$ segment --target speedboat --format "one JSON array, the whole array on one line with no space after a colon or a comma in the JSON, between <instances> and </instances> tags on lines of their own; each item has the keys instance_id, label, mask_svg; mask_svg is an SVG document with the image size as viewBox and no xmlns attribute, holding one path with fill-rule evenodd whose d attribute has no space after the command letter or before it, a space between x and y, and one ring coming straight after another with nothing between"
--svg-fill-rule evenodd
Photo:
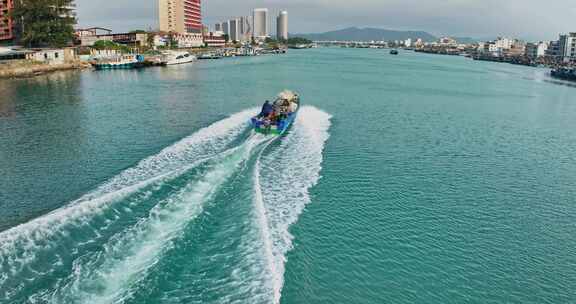
<instances>
[{"instance_id":1,"label":"speedboat","mask_svg":"<svg viewBox=\"0 0 576 304\"><path fill-rule=\"evenodd\" d=\"M196 57L192 55L188 52L170 52L166 54L167 58L166 65L174 65L181 64L190 63L196 60Z\"/></svg>"},{"instance_id":2,"label":"speedboat","mask_svg":"<svg viewBox=\"0 0 576 304\"><path fill-rule=\"evenodd\" d=\"M293 123L300 108L300 96L292 91L282 91L272 103L268 101L264 104L260 113L252 118L251 123L255 131L255 132L268 135L281 135L285 133Z\"/></svg>"},{"instance_id":3,"label":"speedboat","mask_svg":"<svg viewBox=\"0 0 576 304\"><path fill-rule=\"evenodd\" d=\"M399 54L398 50L393 49L393 50L390 51L390 54L393 55L398 55Z\"/></svg>"}]
</instances>

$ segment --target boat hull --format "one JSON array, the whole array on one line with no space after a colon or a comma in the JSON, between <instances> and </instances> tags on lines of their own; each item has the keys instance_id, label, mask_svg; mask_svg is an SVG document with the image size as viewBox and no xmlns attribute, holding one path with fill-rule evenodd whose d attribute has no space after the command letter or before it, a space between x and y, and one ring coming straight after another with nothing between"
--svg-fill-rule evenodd
<instances>
[{"instance_id":1,"label":"boat hull","mask_svg":"<svg viewBox=\"0 0 576 304\"><path fill-rule=\"evenodd\" d=\"M137 62L133 63L117 64L95 64L94 66L96 70L106 70L125 69L135 69L140 67L140 64Z\"/></svg>"},{"instance_id":2,"label":"boat hull","mask_svg":"<svg viewBox=\"0 0 576 304\"><path fill-rule=\"evenodd\" d=\"M298 111L288 114L286 118L280 120L276 125L272 125L266 126L256 118L252 118L251 122L255 132L266 135L281 135L285 133L291 126L294 122L296 118Z\"/></svg>"}]
</instances>

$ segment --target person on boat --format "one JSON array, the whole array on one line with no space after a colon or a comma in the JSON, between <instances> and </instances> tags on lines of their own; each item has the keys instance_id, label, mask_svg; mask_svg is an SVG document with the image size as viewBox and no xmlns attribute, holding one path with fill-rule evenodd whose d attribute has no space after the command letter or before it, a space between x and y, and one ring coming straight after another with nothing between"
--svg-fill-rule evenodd
<instances>
[{"instance_id":1,"label":"person on boat","mask_svg":"<svg viewBox=\"0 0 576 304\"><path fill-rule=\"evenodd\" d=\"M260 114L259 115L260 119L262 117L266 117L270 116L270 114L274 112L274 107L267 99L263 106Z\"/></svg>"}]
</instances>

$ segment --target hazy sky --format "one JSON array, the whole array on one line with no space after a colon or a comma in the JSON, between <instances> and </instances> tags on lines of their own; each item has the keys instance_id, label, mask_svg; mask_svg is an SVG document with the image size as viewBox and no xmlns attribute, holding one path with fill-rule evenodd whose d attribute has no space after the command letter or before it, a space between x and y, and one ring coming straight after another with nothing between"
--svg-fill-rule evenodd
<instances>
[{"instance_id":1,"label":"hazy sky","mask_svg":"<svg viewBox=\"0 0 576 304\"><path fill-rule=\"evenodd\" d=\"M524 0L203 0L203 10L204 22L211 25L215 22L232 16L249 15L253 7L268 7L273 15L283 8L289 11L291 33L321 32L352 26L366 26L405 30L423 30L438 35L468 36L482 38L504 35L519 37L526 39L555 39L560 32L576 31L576 0L550 0L546 1ZM96 26L109 27L115 31L122 31L141 28L156 27L156 0L76 0L80 26Z\"/></svg>"}]
</instances>

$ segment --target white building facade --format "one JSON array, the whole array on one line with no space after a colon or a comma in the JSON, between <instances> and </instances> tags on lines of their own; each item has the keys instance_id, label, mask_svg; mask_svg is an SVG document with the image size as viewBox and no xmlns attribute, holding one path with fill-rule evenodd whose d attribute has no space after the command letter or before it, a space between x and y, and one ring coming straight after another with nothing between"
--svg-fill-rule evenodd
<instances>
[{"instance_id":1,"label":"white building facade","mask_svg":"<svg viewBox=\"0 0 576 304\"><path fill-rule=\"evenodd\" d=\"M525 53L527 58L536 59L545 56L549 46L550 45L546 42L539 42L537 43L530 43L526 44L526 48Z\"/></svg>"},{"instance_id":2,"label":"white building facade","mask_svg":"<svg viewBox=\"0 0 576 304\"><path fill-rule=\"evenodd\" d=\"M559 52L560 56L564 62L576 61L576 32L575 32L564 35L560 35L560 38L558 42Z\"/></svg>"}]
</instances>

